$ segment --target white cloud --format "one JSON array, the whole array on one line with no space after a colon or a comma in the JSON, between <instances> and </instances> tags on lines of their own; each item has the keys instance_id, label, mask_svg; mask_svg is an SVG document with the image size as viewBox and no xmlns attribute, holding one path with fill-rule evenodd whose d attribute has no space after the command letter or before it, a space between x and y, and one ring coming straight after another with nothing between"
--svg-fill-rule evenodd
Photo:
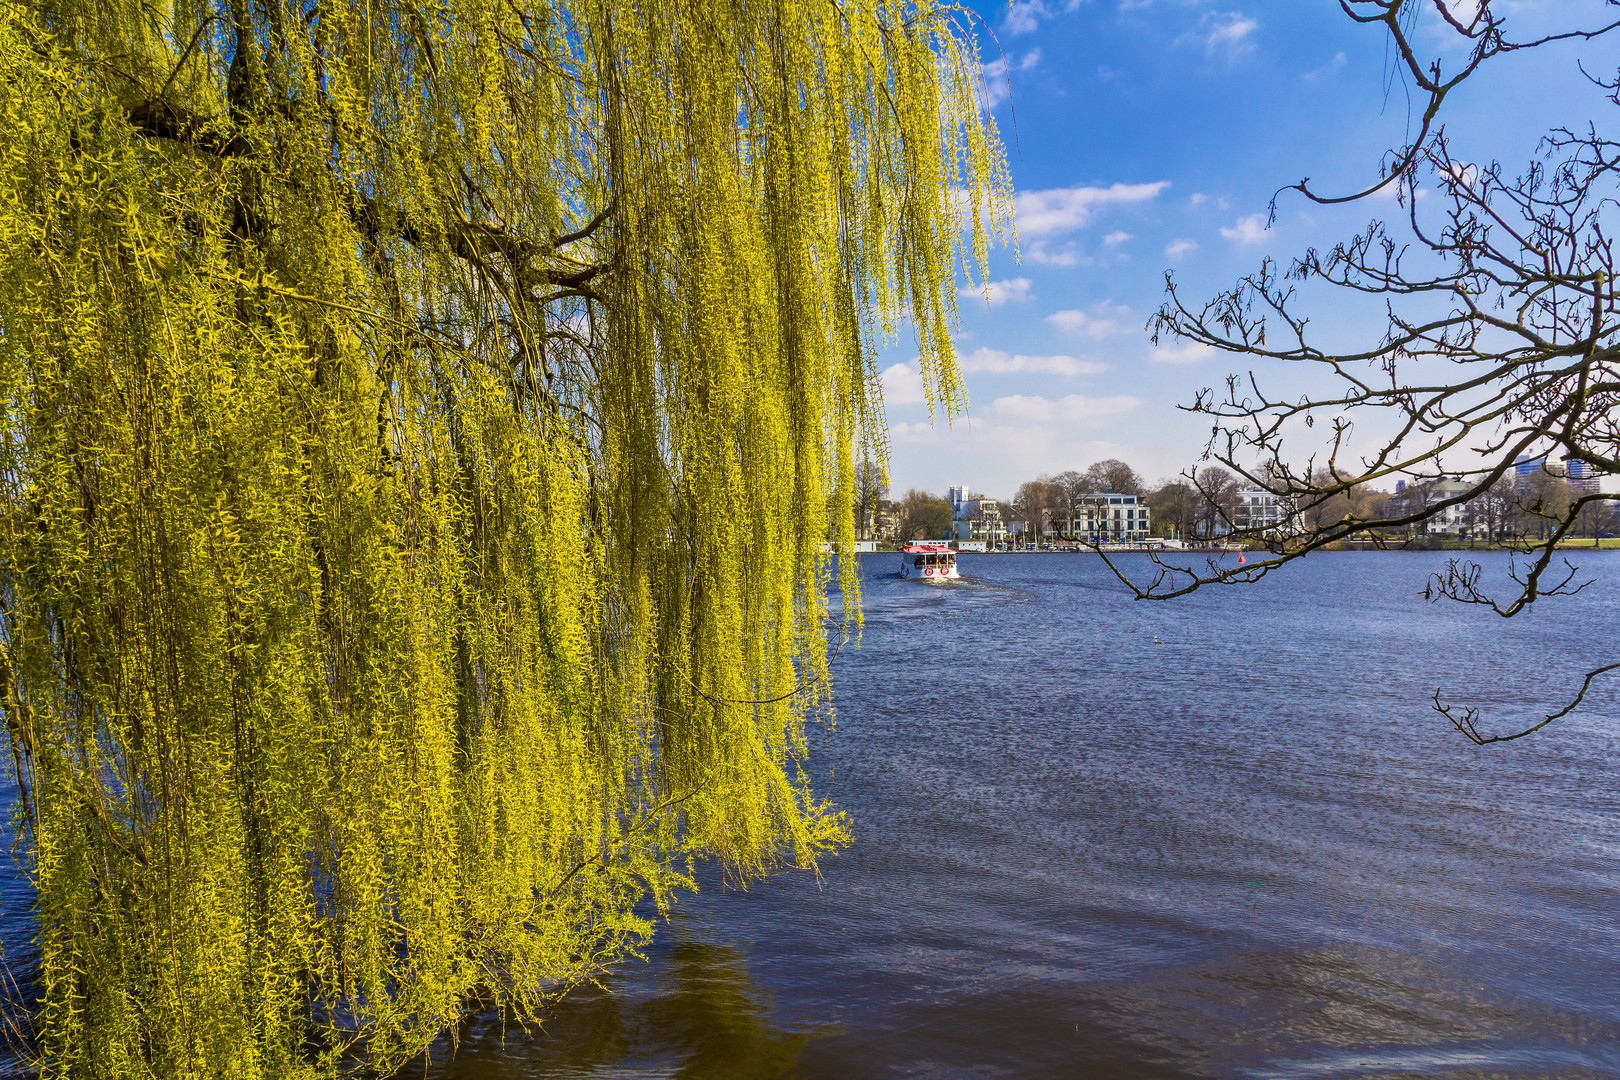
<instances>
[{"instance_id":1,"label":"white cloud","mask_svg":"<svg viewBox=\"0 0 1620 1080\"><path fill-rule=\"evenodd\" d=\"M1149 353L1149 360L1155 363L1179 365L1199 363L1216 352L1210 346L1194 342L1189 342L1181 344L1160 346Z\"/></svg>"},{"instance_id":2,"label":"white cloud","mask_svg":"<svg viewBox=\"0 0 1620 1080\"><path fill-rule=\"evenodd\" d=\"M1058 311L1047 317L1047 322L1068 334L1096 339L1117 335L1125 332L1125 328L1119 320L1130 316L1129 308L1104 302L1096 307L1092 315L1076 309Z\"/></svg>"},{"instance_id":3,"label":"white cloud","mask_svg":"<svg viewBox=\"0 0 1620 1080\"><path fill-rule=\"evenodd\" d=\"M923 404L926 399L919 367L915 361L893 364L881 373L884 395L885 406Z\"/></svg>"},{"instance_id":4,"label":"white cloud","mask_svg":"<svg viewBox=\"0 0 1620 1080\"><path fill-rule=\"evenodd\" d=\"M982 65L981 72L981 107L988 112L1011 98L1009 72L1027 72L1039 64L1042 50L1034 48L1020 58L1003 57Z\"/></svg>"},{"instance_id":5,"label":"white cloud","mask_svg":"<svg viewBox=\"0 0 1620 1080\"><path fill-rule=\"evenodd\" d=\"M1042 18L1050 16L1043 0L1015 0L1010 5L1003 23L1003 33L1014 36L1031 33L1038 29Z\"/></svg>"},{"instance_id":6,"label":"white cloud","mask_svg":"<svg viewBox=\"0 0 1620 1080\"><path fill-rule=\"evenodd\" d=\"M1099 374L1108 370L1108 364L1064 355L1040 356L1015 355L981 346L973 352L960 358L961 369L966 373L1001 374L1034 373L1071 377L1075 376Z\"/></svg>"},{"instance_id":7,"label":"white cloud","mask_svg":"<svg viewBox=\"0 0 1620 1080\"><path fill-rule=\"evenodd\" d=\"M1204 193L1193 193L1189 200L1191 205L1196 206L1201 205L1208 201L1208 195Z\"/></svg>"},{"instance_id":8,"label":"white cloud","mask_svg":"<svg viewBox=\"0 0 1620 1080\"><path fill-rule=\"evenodd\" d=\"M1442 174L1450 180L1453 186L1471 190L1475 187L1479 176L1479 168L1472 164L1465 164L1453 163L1442 170Z\"/></svg>"},{"instance_id":9,"label":"white cloud","mask_svg":"<svg viewBox=\"0 0 1620 1080\"><path fill-rule=\"evenodd\" d=\"M1442 4L1453 19L1465 27L1470 27L1479 16L1482 6L1481 0L1441 0Z\"/></svg>"},{"instance_id":10,"label":"white cloud","mask_svg":"<svg viewBox=\"0 0 1620 1080\"><path fill-rule=\"evenodd\" d=\"M1345 66L1347 62L1346 52L1338 51L1327 65L1306 72L1300 77L1307 82L1315 82L1327 75L1337 71Z\"/></svg>"},{"instance_id":11,"label":"white cloud","mask_svg":"<svg viewBox=\"0 0 1620 1080\"><path fill-rule=\"evenodd\" d=\"M1259 25L1255 20L1238 12L1211 12L1204 15L1195 30L1191 30L1176 39L1179 44L1199 44L1210 57L1222 52L1231 59L1252 49L1253 44L1250 38Z\"/></svg>"},{"instance_id":12,"label":"white cloud","mask_svg":"<svg viewBox=\"0 0 1620 1080\"><path fill-rule=\"evenodd\" d=\"M1064 355L1034 356L1010 353L981 346L972 352L960 356L958 362L963 373L995 375L1031 374L1065 377L1096 375L1111 370L1107 363ZM925 404L926 396L918 361L914 359L886 367L880 374L886 407Z\"/></svg>"},{"instance_id":13,"label":"white cloud","mask_svg":"<svg viewBox=\"0 0 1620 1080\"><path fill-rule=\"evenodd\" d=\"M1195 241L1185 238L1177 238L1164 249L1165 255L1173 259L1177 259L1186 254L1198 249L1199 245Z\"/></svg>"},{"instance_id":14,"label":"white cloud","mask_svg":"<svg viewBox=\"0 0 1620 1080\"><path fill-rule=\"evenodd\" d=\"M1103 239L1104 246L1113 247L1126 242L1134 238L1133 234L1120 230L1116 230L1106 235Z\"/></svg>"},{"instance_id":15,"label":"white cloud","mask_svg":"<svg viewBox=\"0 0 1620 1080\"><path fill-rule=\"evenodd\" d=\"M1551 31L1554 19L1580 10L1608 6L1592 0L1581 3L1570 0L1436 0L1420 6L1419 24L1427 38L1445 48L1476 45L1478 32L1484 25L1483 14L1488 12L1502 19L1516 21L1521 34L1526 29L1525 22L1530 20ZM1461 39L1457 27L1443 17L1442 10L1466 31L1470 30L1477 36L1467 41Z\"/></svg>"},{"instance_id":16,"label":"white cloud","mask_svg":"<svg viewBox=\"0 0 1620 1080\"><path fill-rule=\"evenodd\" d=\"M1002 26L1003 33L1012 36L1031 33L1038 29L1042 20L1052 19L1057 12L1053 10L1056 3L1046 0L1012 0ZM1085 0L1065 0L1058 9L1065 13L1077 10Z\"/></svg>"},{"instance_id":17,"label":"white cloud","mask_svg":"<svg viewBox=\"0 0 1620 1080\"><path fill-rule=\"evenodd\" d=\"M1142 400L1129 395L1119 395L1103 398L1096 398L1075 394L1053 400L1037 395L1013 395L996 399L991 404L991 410L997 417L1025 423L1084 423L1105 419L1134 411L1144 404Z\"/></svg>"},{"instance_id":18,"label":"white cloud","mask_svg":"<svg viewBox=\"0 0 1620 1080\"><path fill-rule=\"evenodd\" d=\"M1169 184L1168 180L1149 183L1133 184L1115 183L1106 188L1089 186L1020 192L1015 199L1020 232L1026 237L1039 237L1070 231L1089 224L1097 206L1139 203L1155 199Z\"/></svg>"},{"instance_id":19,"label":"white cloud","mask_svg":"<svg viewBox=\"0 0 1620 1080\"><path fill-rule=\"evenodd\" d=\"M1269 230L1265 214L1256 213L1239 218L1234 227L1222 227L1218 230L1224 238L1237 243L1250 244L1261 242Z\"/></svg>"},{"instance_id":20,"label":"white cloud","mask_svg":"<svg viewBox=\"0 0 1620 1080\"><path fill-rule=\"evenodd\" d=\"M980 88L980 108L988 113L1010 99L1011 95L1005 61L997 61L983 65Z\"/></svg>"},{"instance_id":21,"label":"white cloud","mask_svg":"<svg viewBox=\"0 0 1620 1080\"><path fill-rule=\"evenodd\" d=\"M1370 193L1369 198L1375 200L1393 203L1399 200L1408 200L1414 197L1419 200L1426 200L1430 195L1432 189L1424 188L1418 188L1414 191L1404 181L1392 178L1381 186Z\"/></svg>"},{"instance_id":22,"label":"white cloud","mask_svg":"<svg viewBox=\"0 0 1620 1080\"><path fill-rule=\"evenodd\" d=\"M1127 395L1096 397L1073 395L1051 398L1029 395L1013 395L997 399L955 423L899 422L890 425L891 471L898 491L914 485L936 490L966 480L977 489L1006 496L1028 477L1065 468L1084 468L1089 462L1120 456L1147 471L1175 471L1169 465L1196 456L1199 446L1169 448L1163 431L1143 432L1148 403ZM1116 441L1121 437L1131 440L1146 436L1147 444Z\"/></svg>"},{"instance_id":23,"label":"white cloud","mask_svg":"<svg viewBox=\"0 0 1620 1080\"><path fill-rule=\"evenodd\" d=\"M1030 292L1032 284L1030 279L1021 277L1012 279L988 282L983 287L965 286L958 290L960 296L966 299L982 299L988 306L995 307L1010 302L1025 302L1032 298Z\"/></svg>"},{"instance_id":24,"label":"white cloud","mask_svg":"<svg viewBox=\"0 0 1620 1080\"><path fill-rule=\"evenodd\" d=\"M1371 193L1369 198L1382 201L1395 202L1402 194L1403 182L1392 176L1388 181Z\"/></svg>"},{"instance_id":25,"label":"white cloud","mask_svg":"<svg viewBox=\"0 0 1620 1080\"><path fill-rule=\"evenodd\" d=\"M1066 245L1062 248L1054 251L1048 249L1042 241L1035 241L1026 253L1030 261L1037 264L1059 267L1075 266L1081 259L1072 245Z\"/></svg>"}]
</instances>

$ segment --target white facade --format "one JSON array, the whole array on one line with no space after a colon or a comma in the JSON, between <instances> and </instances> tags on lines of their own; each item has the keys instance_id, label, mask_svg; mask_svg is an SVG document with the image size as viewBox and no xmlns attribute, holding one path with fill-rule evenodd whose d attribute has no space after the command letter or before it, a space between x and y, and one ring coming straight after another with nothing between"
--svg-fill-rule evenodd
<instances>
[{"instance_id":1,"label":"white facade","mask_svg":"<svg viewBox=\"0 0 1620 1080\"><path fill-rule=\"evenodd\" d=\"M1392 499L1393 509L1386 507L1386 512L1403 516L1466 493L1474 486L1459 479L1447 479L1420 485L1397 484L1397 493ZM1484 535L1489 531L1485 521L1468 503L1457 503L1438 512L1420 527L1428 533L1464 536Z\"/></svg>"},{"instance_id":2,"label":"white facade","mask_svg":"<svg viewBox=\"0 0 1620 1080\"><path fill-rule=\"evenodd\" d=\"M1233 516L1233 528L1260 533L1279 533L1291 536L1301 531L1300 522L1292 500L1260 488L1240 488L1236 494L1237 502Z\"/></svg>"},{"instance_id":3,"label":"white facade","mask_svg":"<svg viewBox=\"0 0 1620 1080\"><path fill-rule=\"evenodd\" d=\"M1092 543L1139 542L1150 535L1150 510L1139 496L1107 493L1088 493L1078 499L1068 526L1070 535L1081 541Z\"/></svg>"},{"instance_id":4,"label":"white facade","mask_svg":"<svg viewBox=\"0 0 1620 1080\"><path fill-rule=\"evenodd\" d=\"M952 534L955 539L962 540L982 541L989 545L1005 544L1008 533L997 500L973 493L965 485L949 487L948 492L953 514Z\"/></svg>"},{"instance_id":5,"label":"white facade","mask_svg":"<svg viewBox=\"0 0 1620 1080\"><path fill-rule=\"evenodd\" d=\"M978 506L973 514L959 518L953 522L953 534L956 539L982 541L992 545L1004 544L1008 534L1007 526L1001 517L999 509L993 500L977 500Z\"/></svg>"}]
</instances>

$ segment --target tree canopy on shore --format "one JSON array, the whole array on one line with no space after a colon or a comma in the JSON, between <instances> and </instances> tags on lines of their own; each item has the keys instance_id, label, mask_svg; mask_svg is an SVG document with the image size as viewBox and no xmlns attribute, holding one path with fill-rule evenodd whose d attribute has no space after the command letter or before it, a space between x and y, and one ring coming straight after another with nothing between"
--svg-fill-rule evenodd
<instances>
[{"instance_id":1,"label":"tree canopy on shore","mask_svg":"<svg viewBox=\"0 0 1620 1080\"><path fill-rule=\"evenodd\" d=\"M975 101L980 64L955 9L922 0L707 4L657 0L454 0L447 4L65 1L9 10L0 26L0 579L0 683L36 902L41 965L34 1049L45 1076L282 1077L397 1067L481 1002L532 1019L552 996L631 953L699 855L742 875L813 860L845 831L801 771L804 727L826 710L828 539L849 539L857 446L882 446L874 346L904 321L916 329L930 400L947 416L963 401L951 345L956 279L1009 207L1002 149Z\"/></svg>"}]
</instances>

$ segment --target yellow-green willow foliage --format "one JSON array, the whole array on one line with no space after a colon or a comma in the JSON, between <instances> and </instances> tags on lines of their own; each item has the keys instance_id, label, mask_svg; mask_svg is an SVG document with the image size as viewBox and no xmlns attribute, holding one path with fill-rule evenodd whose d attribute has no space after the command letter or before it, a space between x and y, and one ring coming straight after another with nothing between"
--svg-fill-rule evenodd
<instances>
[{"instance_id":1,"label":"yellow-green willow foliage","mask_svg":"<svg viewBox=\"0 0 1620 1080\"><path fill-rule=\"evenodd\" d=\"M37 888L40 1066L48 1076L279 1077L398 1065L481 1001L521 1018L636 947L696 856L714 856L742 876L786 862L809 866L845 829L801 773L805 725L826 713L828 540L851 540L852 455L882 440L873 344L909 320L937 403L948 413L961 401L949 340L955 280L985 241L962 242L961 221L1000 220L1008 200L1000 148L976 106L977 55L956 11L924 0L296 0L56 0L5 10L0 46L0 692L23 795L16 816Z\"/></svg>"}]
</instances>

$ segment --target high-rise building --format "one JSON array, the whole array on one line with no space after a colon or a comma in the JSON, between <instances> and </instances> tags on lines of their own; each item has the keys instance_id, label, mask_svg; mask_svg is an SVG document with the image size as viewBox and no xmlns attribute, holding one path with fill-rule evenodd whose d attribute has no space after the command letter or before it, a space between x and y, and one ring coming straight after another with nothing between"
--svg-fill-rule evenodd
<instances>
[{"instance_id":1,"label":"high-rise building","mask_svg":"<svg viewBox=\"0 0 1620 1080\"><path fill-rule=\"evenodd\" d=\"M964 507L971 497L971 492L966 485L948 487L948 500L952 508L953 518L961 518L964 513Z\"/></svg>"},{"instance_id":2,"label":"high-rise building","mask_svg":"<svg viewBox=\"0 0 1620 1080\"><path fill-rule=\"evenodd\" d=\"M1597 494L1601 489L1601 483L1598 471L1589 463L1582 459L1572 456L1565 456L1564 461L1565 477L1571 489L1578 495Z\"/></svg>"},{"instance_id":3,"label":"high-rise building","mask_svg":"<svg viewBox=\"0 0 1620 1080\"><path fill-rule=\"evenodd\" d=\"M1546 455L1534 456L1522 454L1516 458L1514 466L1514 483L1521 486L1527 482L1532 475L1543 470L1546 464Z\"/></svg>"},{"instance_id":4,"label":"high-rise building","mask_svg":"<svg viewBox=\"0 0 1620 1080\"><path fill-rule=\"evenodd\" d=\"M1577 495L1595 494L1601 490L1600 473L1588 462L1572 455L1565 456L1560 464L1551 463L1546 455L1534 456L1523 454L1516 458L1514 466L1514 484L1522 488L1538 471L1565 479Z\"/></svg>"}]
</instances>

